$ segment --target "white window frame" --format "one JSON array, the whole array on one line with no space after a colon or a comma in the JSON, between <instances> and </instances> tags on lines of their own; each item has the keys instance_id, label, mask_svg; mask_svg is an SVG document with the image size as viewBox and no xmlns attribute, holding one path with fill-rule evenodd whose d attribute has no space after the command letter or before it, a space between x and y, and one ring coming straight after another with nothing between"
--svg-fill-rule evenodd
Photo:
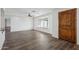
<instances>
[{"instance_id":1,"label":"white window frame","mask_svg":"<svg viewBox=\"0 0 79 59\"><path fill-rule=\"evenodd\" d=\"M48 18L43 18L45 19L41 19L40 22L40 27L43 28L48 28ZM47 22L47 23L46 24L46 22Z\"/></svg>"}]
</instances>

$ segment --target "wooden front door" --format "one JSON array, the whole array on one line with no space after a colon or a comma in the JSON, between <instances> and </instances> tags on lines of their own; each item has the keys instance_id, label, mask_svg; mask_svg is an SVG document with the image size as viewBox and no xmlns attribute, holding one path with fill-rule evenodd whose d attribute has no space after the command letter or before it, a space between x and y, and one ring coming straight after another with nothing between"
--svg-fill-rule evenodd
<instances>
[{"instance_id":1,"label":"wooden front door","mask_svg":"<svg viewBox=\"0 0 79 59\"><path fill-rule=\"evenodd\" d=\"M59 12L59 39L61 39L66 40L71 42L76 43L76 9L72 9L70 10Z\"/></svg>"}]
</instances>

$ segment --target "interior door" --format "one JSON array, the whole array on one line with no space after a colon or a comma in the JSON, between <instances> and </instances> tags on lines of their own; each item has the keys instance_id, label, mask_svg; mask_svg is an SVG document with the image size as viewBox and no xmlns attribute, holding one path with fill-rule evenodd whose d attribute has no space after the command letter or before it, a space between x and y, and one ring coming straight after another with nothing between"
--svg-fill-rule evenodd
<instances>
[{"instance_id":1,"label":"interior door","mask_svg":"<svg viewBox=\"0 0 79 59\"><path fill-rule=\"evenodd\" d=\"M76 9L70 9L72 10L62 11L64 12L59 12L59 39L61 39L66 40L71 42L76 43Z\"/></svg>"},{"instance_id":2,"label":"interior door","mask_svg":"<svg viewBox=\"0 0 79 59\"><path fill-rule=\"evenodd\" d=\"M0 50L2 48L5 38L5 24L4 13L4 9L0 8Z\"/></svg>"}]
</instances>

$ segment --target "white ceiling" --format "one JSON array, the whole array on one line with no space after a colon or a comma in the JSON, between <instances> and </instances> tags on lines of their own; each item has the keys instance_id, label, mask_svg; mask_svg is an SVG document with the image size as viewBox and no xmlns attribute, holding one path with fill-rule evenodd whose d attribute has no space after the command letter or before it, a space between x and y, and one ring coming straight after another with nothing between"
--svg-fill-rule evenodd
<instances>
[{"instance_id":1,"label":"white ceiling","mask_svg":"<svg viewBox=\"0 0 79 59\"><path fill-rule=\"evenodd\" d=\"M20 16L25 15L27 16L28 14L29 13L34 16L38 16L52 12L53 8L5 8L5 15L11 16L18 15L22 15Z\"/></svg>"}]
</instances>

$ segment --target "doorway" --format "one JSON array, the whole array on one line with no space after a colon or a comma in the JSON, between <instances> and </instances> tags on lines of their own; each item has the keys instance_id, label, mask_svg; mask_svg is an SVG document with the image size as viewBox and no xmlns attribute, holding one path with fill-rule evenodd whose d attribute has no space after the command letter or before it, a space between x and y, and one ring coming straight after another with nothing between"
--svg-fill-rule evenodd
<instances>
[{"instance_id":1,"label":"doorway","mask_svg":"<svg viewBox=\"0 0 79 59\"><path fill-rule=\"evenodd\" d=\"M59 12L59 39L66 40L70 42L76 43L76 9L69 9L71 10L67 10L65 11Z\"/></svg>"},{"instance_id":2,"label":"doorway","mask_svg":"<svg viewBox=\"0 0 79 59\"><path fill-rule=\"evenodd\" d=\"M10 18L5 18L5 29L6 33L11 31L11 25Z\"/></svg>"}]
</instances>

